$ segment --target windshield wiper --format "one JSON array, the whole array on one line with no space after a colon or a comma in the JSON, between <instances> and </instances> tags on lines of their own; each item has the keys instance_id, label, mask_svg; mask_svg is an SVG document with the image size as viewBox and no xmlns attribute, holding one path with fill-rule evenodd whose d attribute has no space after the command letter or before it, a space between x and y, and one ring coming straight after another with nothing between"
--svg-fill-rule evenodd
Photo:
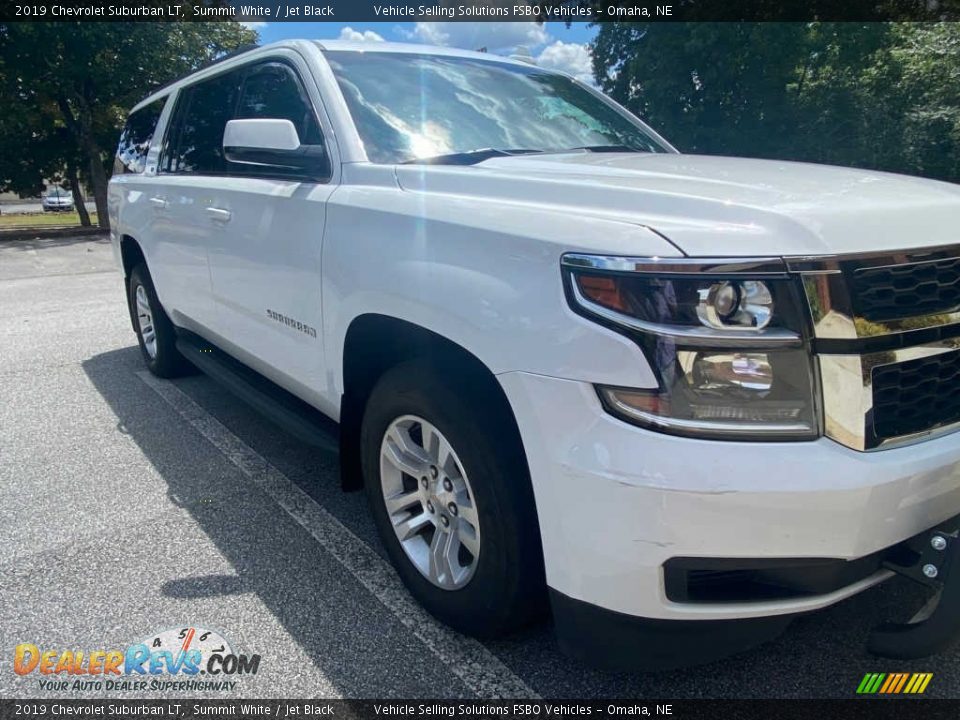
<instances>
[{"instance_id":1,"label":"windshield wiper","mask_svg":"<svg viewBox=\"0 0 960 720\"><path fill-rule=\"evenodd\" d=\"M456 165L470 165L479 163L491 158L496 157L541 153L543 150L533 149L510 149L485 148L468 151L438 155L422 158L414 158L403 162L400 164L433 164Z\"/></svg>"},{"instance_id":2,"label":"windshield wiper","mask_svg":"<svg viewBox=\"0 0 960 720\"><path fill-rule=\"evenodd\" d=\"M596 153L613 152L649 153L650 151L627 145L591 145L574 147L555 152L566 152L583 151Z\"/></svg>"}]
</instances>

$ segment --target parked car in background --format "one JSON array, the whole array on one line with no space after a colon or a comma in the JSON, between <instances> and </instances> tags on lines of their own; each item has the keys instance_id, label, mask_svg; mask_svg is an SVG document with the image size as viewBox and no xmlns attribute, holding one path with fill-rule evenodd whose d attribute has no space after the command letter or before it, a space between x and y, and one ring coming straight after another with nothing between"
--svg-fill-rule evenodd
<instances>
[{"instance_id":1,"label":"parked car in background","mask_svg":"<svg viewBox=\"0 0 960 720\"><path fill-rule=\"evenodd\" d=\"M301 41L272 45L226 60L158 91L135 107L120 140L109 196L111 239L126 282L131 320L146 364L156 376L172 377L193 363L305 438L337 422L344 488L365 490L386 550L409 590L429 611L461 632L488 638L514 629L542 614L548 598L562 647L601 666L659 668L710 661L773 637L797 615L841 601L901 573L940 591L943 602L921 623L872 635L874 652L904 658L936 652L960 633L960 571L951 573L960 509L960 187L918 178L798 163L681 154L627 110L568 76L485 54L419 46Z\"/></svg>"},{"instance_id":2,"label":"parked car in background","mask_svg":"<svg viewBox=\"0 0 960 720\"><path fill-rule=\"evenodd\" d=\"M56 185L50 187L44 195L42 199L42 207L45 212L58 211L72 211L74 208L74 200L70 191Z\"/></svg>"}]
</instances>

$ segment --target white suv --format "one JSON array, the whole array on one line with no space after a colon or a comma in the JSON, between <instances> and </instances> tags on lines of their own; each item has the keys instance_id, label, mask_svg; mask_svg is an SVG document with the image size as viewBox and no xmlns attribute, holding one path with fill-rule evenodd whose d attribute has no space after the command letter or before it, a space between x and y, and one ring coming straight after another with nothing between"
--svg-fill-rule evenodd
<instances>
[{"instance_id":1,"label":"white suv","mask_svg":"<svg viewBox=\"0 0 960 720\"><path fill-rule=\"evenodd\" d=\"M337 434L345 489L365 488L383 541L404 583L434 615L465 633L489 637L512 630L552 608L559 639L568 651L604 666L661 667L715 659L777 634L795 614L831 605L901 572L942 592L941 607L924 622L876 632L870 646L878 653L906 657L935 651L957 636L960 573L950 574L960 505L960 213L960 188L917 178L803 164L680 154L647 126L592 88L524 62L425 46L298 41L266 46L229 58L158 91L134 108L120 143L110 195L112 245L126 276L131 317L147 365L163 378L197 365L305 439L322 443Z\"/></svg>"}]
</instances>

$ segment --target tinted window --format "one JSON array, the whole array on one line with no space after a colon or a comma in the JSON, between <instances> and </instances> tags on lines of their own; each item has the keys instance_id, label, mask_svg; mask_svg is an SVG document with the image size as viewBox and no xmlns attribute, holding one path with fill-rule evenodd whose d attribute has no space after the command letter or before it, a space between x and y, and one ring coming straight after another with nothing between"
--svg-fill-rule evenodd
<instances>
[{"instance_id":1,"label":"tinted window","mask_svg":"<svg viewBox=\"0 0 960 720\"><path fill-rule=\"evenodd\" d=\"M146 160L157 123L167 99L165 97L155 101L131 114L121 134L114 165L114 174L129 173L142 173L145 169Z\"/></svg>"},{"instance_id":2,"label":"tinted window","mask_svg":"<svg viewBox=\"0 0 960 720\"><path fill-rule=\"evenodd\" d=\"M222 174L225 170L222 143L225 126L232 117L238 94L241 72L232 71L185 88L180 94L173 128L164 152L163 169L169 172L205 174Z\"/></svg>"},{"instance_id":3,"label":"tinted window","mask_svg":"<svg viewBox=\"0 0 960 720\"><path fill-rule=\"evenodd\" d=\"M369 158L375 162L393 163L419 158L491 148L557 151L585 146L620 145L642 152L663 152L667 150L638 125L570 78L531 66L474 58L377 52L327 51L326 55L342 91Z\"/></svg>"},{"instance_id":4,"label":"tinted window","mask_svg":"<svg viewBox=\"0 0 960 720\"><path fill-rule=\"evenodd\" d=\"M244 83L242 95L235 118L242 119L255 118L286 119L291 121L297 130L301 143L307 145L322 145L322 136L309 100L295 72L287 65L280 63L270 63L254 67L247 76Z\"/></svg>"}]
</instances>

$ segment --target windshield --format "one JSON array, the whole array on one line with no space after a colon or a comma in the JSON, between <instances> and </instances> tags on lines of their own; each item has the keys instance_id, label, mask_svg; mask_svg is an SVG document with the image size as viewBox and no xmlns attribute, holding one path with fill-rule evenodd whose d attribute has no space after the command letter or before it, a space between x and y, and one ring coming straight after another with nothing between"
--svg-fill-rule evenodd
<instances>
[{"instance_id":1,"label":"windshield","mask_svg":"<svg viewBox=\"0 0 960 720\"><path fill-rule=\"evenodd\" d=\"M666 148L635 123L570 78L532 66L465 57L379 52L325 51L371 162L392 163L493 149L520 152L540 151L553 152L587 147L593 149L616 146L629 151L666 152Z\"/></svg>"}]
</instances>

